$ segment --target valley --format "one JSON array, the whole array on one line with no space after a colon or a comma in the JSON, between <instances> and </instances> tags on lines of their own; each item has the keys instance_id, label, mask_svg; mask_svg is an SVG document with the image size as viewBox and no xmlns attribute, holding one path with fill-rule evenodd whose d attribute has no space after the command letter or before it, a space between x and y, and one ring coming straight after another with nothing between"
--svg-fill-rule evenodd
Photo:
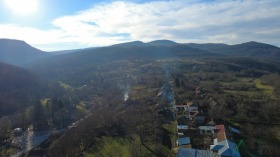
<instances>
[{"instance_id":1,"label":"valley","mask_svg":"<svg viewBox=\"0 0 280 157\"><path fill-rule=\"evenodd\" d=\"M22 156L31 156L35 154L58 157L71 156L83 156L87 157L106 156L179 156L182 151L196 151L202 153L209 153L217 135L209 133L205 134L200 132L200 128L207 126L215 127L219 125L229 126L239 131L238 135L231 134L227 138L238 145L238 151L241 156L274 156L279 154L280 135L279 94L280 89L279 78L280 64L277 60L280 49L266 44L248 43L233 46L216 44L209 46L181 44L169 41L157 41L149 43L135 42L122 44L99 48L87 49L51 56L28 62L20 67L12 66L8 59L3 65L1 78L1 119L0 128L7 137L1 136L0 150L1 154L14 153L21 151L9 147L9 143L14 137L13 129L22 128L25 132L31 124L34 132L52 131L49 137L33 149L22 154ZM189 139L189 143L181 145L177 142L181 138ZM2 109L12 107L13 103L15 107L10 108L10 113ZM270 51L260 56L256 54L265 52L265 50ZM21 69L14 73L9 69ZM177 126L187 126L188 129L183 129ZM218 153L212 150L213 155ZM190 111L190 107L196 108ZM254 51L256 46L258 51Z\"/></svg>"}]
</instances>

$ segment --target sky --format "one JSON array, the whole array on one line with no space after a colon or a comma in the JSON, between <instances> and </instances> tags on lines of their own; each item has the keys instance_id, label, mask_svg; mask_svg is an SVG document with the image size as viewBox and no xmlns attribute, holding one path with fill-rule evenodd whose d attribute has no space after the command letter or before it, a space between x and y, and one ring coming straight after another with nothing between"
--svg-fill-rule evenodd
<instances>
[{"instance_id":1,"label":"sky","mask_svg":"<svg viewBox=\"0 0 280 157\"><path fill-rule=\"evenodd\" d=\"M0 38L5 38L23 40L35 47L45 51L49 51L81 48L103 46L139 40L145 42L164 39L172 40L181 43L216 43L237 44L250 41L256 41L271 44L280 47L280 0L158 0L154 1L150 0L128 0L120 1L106 0L102 1L98 0L0 0Z\"/></svg>"}]
</instances>

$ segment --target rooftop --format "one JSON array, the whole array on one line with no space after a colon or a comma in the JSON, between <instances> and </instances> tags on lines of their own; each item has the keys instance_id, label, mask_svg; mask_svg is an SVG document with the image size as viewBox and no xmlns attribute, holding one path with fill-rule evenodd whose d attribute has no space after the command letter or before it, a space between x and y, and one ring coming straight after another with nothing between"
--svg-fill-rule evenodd
<instances>
[{"instance_id":1,"label":"rooftop","mask_svg":"<svg viewBox=\"0 0 280 157\"><path fill-rule=\"evenodd\" d=\"M216 125L217 132L216 133L217 137L217 141L219 142L227 139L225 131L224 125Z\"/></svg>"},{"instance_id":2,"label":"rooftop","mask_svg":"<svg viewBox=\"0 0 280 157\"><path fill-rule=\"evenodd\" d=\"M180 130L188 129L188 126L186 125L177 125L177 129L182 129Z\"/></svg>"},{"instance_id":3,"label":"rooftop","mask_svg":"<svg viewBox=\"0 0 280 157\"><path fill-rule=\"evenodd\" d=\"M240 134L240 131L237 129L230 126L229 127L230 131L234 132L235 133Z\"/></svg>"},{"instance_id":4,"label":"rooftop","mask_svg":"<svg viewBox=\"0 0 280 157\"><path fill-rule=\"evenodd\" d=\"M214 126L199 126L199 129L204 130L213 130L217 128Z\"/></svg>"},{"instance_id":5,"label":"rooftop","mask_svg":"<svg viewBox=\"0 0 280 157\"><path fill-rule=\"evenodd\" d=\"M219 142L214 145L211 146L210 149L216 151L218 151L218 153L220 156L235 157L240 157L240 152L239 154L238 148L236 144L228 140L224 140L220 142Z\"/></svg>"},{"instance_id":6,"label":"rooftop","mask_svg":"<svg viewBox=\"0 0 280 157\"><path fill-rule=\"evenodd\" d=\"M208 150L202 150L187 148L179 148L177 155L177 157L218 157L218 155Z\"/></svg>"},{"instance_id":7,"label":"rooftop","mask_svg":"<svg viewBox=\"0 0 280 157\"><path fill-rule=\"evenodd\" d=\"M178 139L178 144L179 146L183 145L187 145L190 144L190 138L188 137L181 137L179 138Z\"/></svg>"}]
</instances>

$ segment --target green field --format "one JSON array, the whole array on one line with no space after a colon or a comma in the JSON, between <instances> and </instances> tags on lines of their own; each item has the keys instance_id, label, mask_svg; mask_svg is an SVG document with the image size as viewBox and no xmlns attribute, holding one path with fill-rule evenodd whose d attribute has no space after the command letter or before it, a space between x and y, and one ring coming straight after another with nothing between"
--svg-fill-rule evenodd
<instances>
[{"instance_id":1,"label":"green field","mask_svg":"<svg viewBox=\"0 0 280 157\"><path fill-rule=\"evenodd\" d=\"M255 82L257 88L260 89L266 93L271 94L273 93L273 87L271 86L262 84L260 79L256 79Z\"/></svg>"},{"instance_id":2,"label":"green field","mask_svg":"<svg viewBox=\"0 0 280 157\"><path fill-rule=\"evenodd\" d=\"M140 139L138 135L134 135L134 136L129 138L127 137L108 137L96 138L96 141L94 145L84 153L84 157L121 157L142 156L146 156L153 157L157 156L151 151L152 148L153 150L155 146L147 143L145 146L140 143ZM161 146L160 149L162 153L170 153L170 151L166 148Z\"/></svg>"},{"instance_id":3,"label":"green field","mask_svg":"<svg viewBox=\"0 0 280 157\"><path fill-rule=\"evenodd\" d=\"M129 151L130 144L129 146L130 141L122 138L104 137L100 138L96 138L96 144L90 149L86 152L84 154L85 157L107 157L114 156L119 157L117 156L130 157L131 155Z\"/></svg>"},{"instance_id":4,"label":"green field","mask_svg":"<svg viewBox=\"0 0 280 157\"><path fill-rule=\"evenodd\" d=\"M85 114L89 114L90 111L87 109L87 106L84 101L80 101L79 104L76 105L76 109L81 112Z\"/></svg>"},{"instance_id":5,"label":"green field","mask_svg":"<svg viewBox=\"0 0 280 157\"><path fill-rule=\"evenodd\" d=\"M61 86L66 90L73 91L74 89L74 88L67 84L61 81L59 81L59 85Z\"/></svg>"}]
</instances>

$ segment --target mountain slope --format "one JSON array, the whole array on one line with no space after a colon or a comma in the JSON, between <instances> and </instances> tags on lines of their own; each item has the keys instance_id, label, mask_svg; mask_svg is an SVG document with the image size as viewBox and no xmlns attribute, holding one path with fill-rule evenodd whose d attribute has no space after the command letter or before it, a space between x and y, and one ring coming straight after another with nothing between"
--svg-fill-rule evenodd
<instances>
[{"instance_id":1,"label":"mountain slope","mask_svg":"<svg viewBox=\"0 0 280 157\"><path fill-rule=\"evenodd\" d=\"M29 62L33 61L37 59L43 58L51 55L47 53L33 47L26 43L26 42L18 40L4 39L0 39L0 61L15 65L22 65Z\"/></svg>"},{"instance_id":2,"label":"mountain slope","mask_svg":"<svg viewBox=\"0 0 280 157\"><path fill-rule=\"evenodd\" d=\"M179 44L175 42L170 40L156 40L154 41L148 42L148 44L155 45L160 45L165 46L163 45L167 46L171 46Z\"/></svg>"},{"instance_id":3,"label":"mountain slope","mask_svg":"<svg viewBox=\"0 0 280 157\"><path fill-rule=\"evenodd\" d=\"M0 116L2 115L6 115L11 114L22 108L23 106L30 105L29 102L30 103L36 99L38 95L40 87L42 86L42 82L39 78L28 71L10 64L0 62Z\"/></svg>"},{"instance_id":4,"label":"mountain slope","mask_svg":"<svg viewBox=\"0 0 280 157\"><path fill-rule=\"evenodd\" d=\"M280 59L280 48L275 46L263 43L256 42L250 41L252 42L248 42L240 44L233 45L219 44L196 44L192 43L190 44L186 44L187 46L200 49L202 50L206 50L215 53L217 53L229 56L249 57L260 58L260 59L265 58L277 60Z\"/></svg>"},{"instance_id":5,"label":"mountain slope","mask_svg":"<svg viewBox=\"0 0 280 157\"><path fill-rule=\"evenodd\" d=\"M225 53L232 54L238 56L242 55L248 57L254 57L265 58L276 59L280 59L280 48L272 45L256 42L248 42L246 43L229 46L231 47L228 49L221 49L217 52L221 53Z\"/></svg>"},{"instance_id":6,"label":"mountain slope","mask_svg":"<svg viewBox=\"0 0 280 157\"><path fill-rule=\"evenodd\" d=\"M35 70L40 73L45 72L52 71L52 75L60 74L61 72L65 73L66 71L70 72L80 68L86 67L90 67L95 66L100 64L109 63L115 61L124 60L155 59L171 58L196 57L204 57L219 56L219 55L202 50L191 48L187 46L178 44L178 45L165 46L157 45L152 45L147 43L137 42L133 42L114 45L106 47L87 49L82 50L67 54L52 57L38 61L29 66L30 68Z\"/></svg>"},{"instance_id":7,"label":"mountain slope","mask_svg":"<svg viewBox=\"0 0 280 157\"><path fill-rule=\"evenodd\" d=\"M207 43L203 44L193 43L186 43L188 44L184 44L190 47L199 49L213 52L214 51L216 50L229 48L230 46L225 44L219 43Z\"/></svg>"}]
</instances>

